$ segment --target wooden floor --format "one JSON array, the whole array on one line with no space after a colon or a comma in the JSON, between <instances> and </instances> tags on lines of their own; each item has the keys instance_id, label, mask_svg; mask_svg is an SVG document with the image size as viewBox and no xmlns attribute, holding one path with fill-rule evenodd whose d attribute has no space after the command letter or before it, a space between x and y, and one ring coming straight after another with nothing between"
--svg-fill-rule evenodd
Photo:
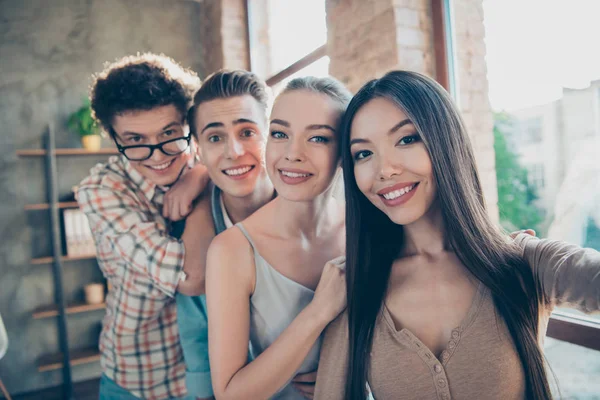
<instances>
[{"instance_id":1,"label":"wooden floor","mask_svg":"<svg viewBox=\"0 0 600 400\"><path fill-rule=\"evenodd\" d=\"M95 379L77 383L74 384L74 400L98 400L99 383L99 379ZM12 396L13 400L62 400L64 399L62 391L62 387L58 387L35 392L29 393L16 396Z\"/></svg>"}]
</instances>

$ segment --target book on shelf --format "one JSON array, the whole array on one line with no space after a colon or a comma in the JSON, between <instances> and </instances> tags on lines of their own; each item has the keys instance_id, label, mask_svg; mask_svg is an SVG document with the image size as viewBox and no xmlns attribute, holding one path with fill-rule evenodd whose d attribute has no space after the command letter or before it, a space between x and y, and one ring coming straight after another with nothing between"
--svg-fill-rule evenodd
<instances>
[{"instance_id":1,"label":"book on shelf","mask_svg":"<svg viewBox=\"0 0 600 400\"><path fill-rule=\"evenodd\" d=\"M90 228L88 220L84 213L79 209L67 209L63 211L65 236L67 255L70 256L92 256L96 254L94 239Z\"/></svg>"}]
</instances>

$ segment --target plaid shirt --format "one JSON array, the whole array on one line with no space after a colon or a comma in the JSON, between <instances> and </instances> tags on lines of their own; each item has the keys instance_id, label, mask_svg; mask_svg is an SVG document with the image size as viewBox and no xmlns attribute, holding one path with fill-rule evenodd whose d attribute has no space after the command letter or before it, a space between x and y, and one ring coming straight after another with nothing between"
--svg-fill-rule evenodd
<instances>
[{"instance_id":1,"label":"plaid shirt","mask_svg":"<svg viewBox=\"0 0 600 400\"><path fill-rule=\"evenodd\" d=\"M182 241L172 238L168 233L168 222L161 215L164 191L141 176L124 157L110 157L107 164L99 164L92 169L90 176L83 180L77 189L77 197L80 207L87 216L96 242L98 263L104 275L112 287L106 296L107 309L100 338L101 363L104 374L134 395L146 399L167 399L186 395L185 380L185 366L179 340L175 296L178 283L183 272L184 246Z\"/></svg>"}]
</instances>

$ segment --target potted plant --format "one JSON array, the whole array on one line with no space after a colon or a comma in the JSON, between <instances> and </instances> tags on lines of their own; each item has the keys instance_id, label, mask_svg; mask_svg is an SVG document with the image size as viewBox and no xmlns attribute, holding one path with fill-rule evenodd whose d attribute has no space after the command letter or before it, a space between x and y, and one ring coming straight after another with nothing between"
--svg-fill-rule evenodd
<instances>
[{"instance_id":1,"label":"potted plant","mask_svg":"<svg viewBox=\"0 0 600 400\"><path fill-rule=\"evenodd\" d=\"M101 145L101 139L99 126L93 117L90 103L88 99L84 105L70 116L68 121L68 125L70 129L80 134L83 147L90 151L96 151L100 149Z\"/></svg>"}]
</instances>

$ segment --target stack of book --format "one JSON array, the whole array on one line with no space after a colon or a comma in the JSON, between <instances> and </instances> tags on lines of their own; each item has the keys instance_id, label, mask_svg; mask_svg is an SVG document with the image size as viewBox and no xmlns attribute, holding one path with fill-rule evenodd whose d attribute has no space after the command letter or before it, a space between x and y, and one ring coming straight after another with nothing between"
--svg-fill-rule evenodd
<instances>
[{"instance_id":1,"label":"stack of book","mask_svg":"<svg viewBox=\"0 0 600 400\"><path fill-rule=\"evenodd\" d=\"M84 213L78 209L68 209L64 211L64 222L67 256L92 256L96 254L94 239L90 228L88 220Z\"/></svg>"}]
</instances>

